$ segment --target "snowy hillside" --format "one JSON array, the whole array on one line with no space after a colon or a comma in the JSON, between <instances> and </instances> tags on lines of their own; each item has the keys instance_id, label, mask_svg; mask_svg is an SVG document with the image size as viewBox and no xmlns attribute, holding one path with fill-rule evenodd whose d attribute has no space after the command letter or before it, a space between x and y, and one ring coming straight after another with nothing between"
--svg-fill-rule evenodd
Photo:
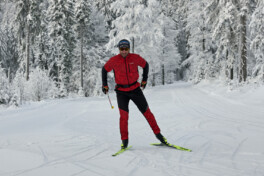
<instances>
[{"instance_id":1,"label":"snowy hillside","mask_svg":"<svg viewBox=\"0 0 264 176\"><path fill-rule=\"evenodd\" d=\"M129 128L131 149L116 157L110 156L120 148L119 121L119 114L114 93L110 95L115 108L111 109L106 97L82 98L44 101L23 106L19 108L0 109L0 176L115 176L143 176L147 175L158 176L264 176L264 170L264 105L264 88L243 87L238 90L229 91L225 88L206 83L195 86L181 82L161 87L148 88L144 91L150 106L164 135L171 143L192 149L194 152L184 152L168 148L156 147L149 144L157 141L146 121L136 108L134 104L130 102L130 113Z\"/></svg>"}]
</instances>

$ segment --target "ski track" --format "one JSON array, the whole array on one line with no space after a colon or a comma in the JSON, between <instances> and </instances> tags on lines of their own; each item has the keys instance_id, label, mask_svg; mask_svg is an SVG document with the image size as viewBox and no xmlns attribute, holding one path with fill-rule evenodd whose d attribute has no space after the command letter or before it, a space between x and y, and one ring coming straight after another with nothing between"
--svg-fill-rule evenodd
<instances>
[{"instance_id":1,"label":"ski track","mask_svg":"<svg viewBox=\"0 0 264 176\"><path fill-rule=\"evenodd\" d=\"M61 100L53 100L36 103L15 109L0 109L0 176L44 176L48 175L65 176L117 176L121 175L132 176L150 175L155 176L221 176L225 175L232 176L264 176L264 128L263 109L261 105L245 104L237 100L211 94L187 83L177 83L169 86L145 89L145 94L151 110L155 115L164 135L171 143L191 149L194 152L186 152L164 147L156 147L149 144L157 141L143 116L138 111L136 107L130 102L129 131L131 149L116 157L110 156L120 148L119 123L119 116L115 94L110 94L115 110L110 109L107 99L103 97L69 99Z\"/></svg>"}]
</instances>

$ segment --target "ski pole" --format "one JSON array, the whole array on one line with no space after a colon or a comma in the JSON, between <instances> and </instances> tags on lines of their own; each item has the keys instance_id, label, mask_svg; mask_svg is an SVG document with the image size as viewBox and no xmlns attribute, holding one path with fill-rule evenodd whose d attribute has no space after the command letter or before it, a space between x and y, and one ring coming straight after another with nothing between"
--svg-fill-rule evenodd
<instances>
[{"instance_id":1,"label":"ski pole","mask_svg":"<svg viewBox=\"0 0 264 176\"><path fill-rule=\"evenodd\" d=\"M109 102L111 106L112 109L114 109L114 105L113 107L112 104L108 93L107 92Z\"/></svg>"}]
</instances>

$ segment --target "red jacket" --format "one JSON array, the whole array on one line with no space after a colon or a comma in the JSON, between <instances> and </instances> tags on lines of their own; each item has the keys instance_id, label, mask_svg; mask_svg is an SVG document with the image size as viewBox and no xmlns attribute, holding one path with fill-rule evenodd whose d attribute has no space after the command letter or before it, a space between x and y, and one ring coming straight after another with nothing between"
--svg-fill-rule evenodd
<instances>
[{"instance_id":1,"label":"red jacket","mask_svg":"<svg viewBox=\"0 0 264 176\"><path fill-rule=\"evenodd\" d=\"M126 58L124 58L119 54L109 59L102 69L102 74L103 86L107 86L107 72L114 70L115 77L115 81L117 85L116 88L121 91L130 91L135 89L141 85L137 81L139 77L138 69L138 65L139 66L143 68L143 81L147 81L148 73L148 63L140 56L136 54L129 53Z\"/></svg>"}]
</instances>

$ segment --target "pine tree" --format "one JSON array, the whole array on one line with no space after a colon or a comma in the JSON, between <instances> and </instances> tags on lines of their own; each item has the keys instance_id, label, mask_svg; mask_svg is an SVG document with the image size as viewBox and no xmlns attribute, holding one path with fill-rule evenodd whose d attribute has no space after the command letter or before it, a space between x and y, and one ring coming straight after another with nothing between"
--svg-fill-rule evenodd
<instances>
[{"instance_id":1,"label":"pine tree","mask_svg":"<svg viewBox=\"0 0 264 176\"><path fill-rule=\"evenodd\" d=\"M49 20L49 25L51 29L50 34L52 41L53 49L51 52L51 56L55 61L52 65L53 69L52 70L52 75L55 76L58 81L60 88L66 90L62 90L63 94L71 89L70 81L72 73L72 59L75 57L74 52L75 44L76 42L72 26L74 25L73 14L73 5L71 0L66 1L60 0L53 0L48 12Z\"/></svg>"},{"instance_id":2,"label":"pine tree","mask_svg":"<svg viewBox=\"0 0 264 176\"><path fill-rule=\"evenodd\" d=\"M209 27L206 23L206 15L204 12L205 8L207 5L207 1L203 0L198 1L189 1L189 9L188 13L186 29L190 34L188 41L189 51L189 57L183 62L182 66L186 65L189 67L189 71L186 76L190 80L196 83L204 79L214 76L213 56L212 49L213 45Z\"/></svg>"},{"instance_id":3,"label":"pine tree","mask_svg":"<svg viewBox=\"0 0 264 176\"><path fill-rule=\"evenodd\" d=\"M39 37L43 32L42 22L45 18L43 20L43 10L41 7L43 0L37 0L39 1L31 0L30 1L29 17L30 16L28 23L29 22L30 29L29 27L30 33L29 39L30 47L30 51L28 51L32 54L30 54L31 60L31 66L32 68L36 68L38 63L39 57L39 55L38 50L36 46L40 45L39 41Z\"/></svg>"},{"instance_id":4,"label":"pine tree","mask_svg":"<svg viewBox=\"0 0 264 176\"><path fill-rule=\"evenodd\" d=\"M230 80L233 80L234 78L235 71L238 65L237 62L238 57L237 52L238 54L239 28L238 30L239 22L239 12L235 4L230 1L225 0L221 1L213 1L208 5L207 10L209 16L208 23L214 26L212 30L213 34L213 40L215 40L218 47L217 50L216 61L215 59L214 63L219 64L215 67L221 69L217 72L223 72L225 76Z\"/></svg>"},{"instance_id":5,"label":"pine tree","mask_svg":"<svg viewBox=\"0 0 264 176\"><path fill-rule=\"evenodd\" d=\"M36 37L40 30L39 25L40 27L40 11L39 6L42 1L42 0L38 1L30 0L19 0L17 3L17 11L16 18L18 34L18 38L20 49L19 48L21 58L25 58L24 65L25 63L26 80L28 80L29 79L30 61L33 62L35 61L32 59L30 60L32 49L31 51L32 45L33 42L34 44L35 35ZM24 66L23 64L21 70L24 70Z\"/></svg>"},{"instance_id":6,"label":"pine tree","mask_svg":"<svg viewBox=\"0 0 264 176\"><path fill-rule=\"evenodd\" d=\"M190 32L187 29L187 23L188 17L189 7L192 7L194 5L190 5L190 0L157 0L160 1L163 13L173 21L175 25L174 35L172 36L175 36L174 41L177 48L178 53L179 53L181 58L180 62L180 66L181 67L176 70L176 74L177 80L182 79L186 79L188 74L186 76L186 72L188 72L189 68L188 61L184 61L189 57L190 53L189 52L190 49L188 45L188 41L190 36ZM196 3L199 1L193 1Z\"/></svg>"},{"instance_id":7,"label":"pine tree","mask_svg":"<svg viewBox=\"0 0 264 176\"><path fill-rule=\"evenodd\" d=\"M39 6L39 9L41 9L40 18L41 20L39 26L39 31L37 36L35 36L33 48L35 61L34 64L34 68L38 67L42 69L43 70L48 70L53 67L49 65L53 62L50 58L50 51L52 50L52 46L50 44L50 40L48 28L48 22L46 18L47 17L47 13L46 4L44 0Z\"/></svg>"},{"instance_id":8,"label":"pine tree","mask_svg":"<svg viewBox=\"0 0 264 176\"><path fill-rule=\"evenodd\" d=\"M4 70L0 67L0 86L1 84L0 93L0 105L5 104L6 106L9 102L11 97L10 92L10 85L8 79Z\"/></svg>"},{"instance_id":9,"label":"pine tree","mask_svg":"<svg viewBox=\"0 0 264 176\"><path fill-rule=\"evenodd\" d=\"M79 87L79 93L86 96L92 96L101 94L101 81L98 81L98 77L101 77L101 69L105 60L109 59L111 54L106 50L105 45L108 40L108 36L106 26L106 22L104 16L101 11L99 11L95 8L95 3L91 3L87 6L91 9L87 11L85 10L83 14L84 19L88 20L85 26L85 32L83 38L83 55L84 53L83 62L83 88L80 88L80 82L79 84L80 76L79 66L75 71L74 80L78 80L75 85L77 85L77 90ZM79 60L78 60L75 62L79 64L77 66L81 65ZM77 53L80 53L79 49ZM76 12L76 17L78 14Z\"/></svg>"},{"instance_id":10,"label":"pine tree","mask_svg":"<svg viewBox=\"0 0 264 176\"><path fill-rule=\"evenodd\" d=\"M209 21L214 26L213 30L213 34L214 38L217 42L218 47L217 52L217 58L222 64L225 68L224 72L227 78L231 80L236 78L240 81L246 81L247 75L248 75L247 70L247 40L246 40L248 32L247 31L248 18L250 2L246 0L232 0L234 1L222 0L223 1L213 0L209 5L207 9L209 13Z\"/></svg>"},{"instance_id":11,"label":"pine tree","mask_svg":"<svg viewBox=\"0 0 264 176\"><path fill-rule=\"evenodd\" d=\"M250 47L253 52L256 59L256 63L253 69L253 77L257 78L257 80L263 81L264 79L264 40L263 42L264 34L264 17L263 19L264 13L264 2L259 0L256 8L252 16L252 19L250 23L250 27L252 39Z\"/></svg>"},{"instance_id":12,"label":"pine tree","mask_svg":"<svg viewBox=\"0 0 264 176\"><path fill-rule=\"evenodd\" d=\"M11 28L9 29L6 25L1 32L1 28L0 30L0 67L4 68L7 76L8 76L9 82L11 82L13 78L14 78L19 65L18 59L17 40L15 36L14 35L15 33L13 29Z\"/></svg>"},{"instance_id":13,"label":"pine tree","mask_svg":"<svg viewBox=\"0 0 264 176\"><path fill-rule=\"evenodd\" d=\"M177 80L178 78L178 72L179 72L181 56L178 51L177 45L175 41L178 35L175 22L173 21L162 13L160 14L159 20L163 22L162 27L163 36L164 36L161 42L161 49L160 47L161 53L160 57L161 65L161 82L163 86L166 83L171 83Z\"/></svg>"},{"instance_id":14,"label":"pine tree","mask_svg":"<svg viewBox=\"0 0 264 176\"><path fill-rule=\"evenodd\" d=\"M94 32L92 29L90 19L91 11L91 7L90 2L88 2L85 0L81 0L77 6L75 11L77 24L76 29L78 34L78 38L80 42L80 86L83 91L83 72L84 66L83 68L84 60L84 45L89 45L90 42L92 37L92 32Z\"/></svg>"},{"instance_id":15,"label":"pine tree","mask_svg":"<svg viewBox=\"0 0 264 176\"><path fill-rule=\"evenodd\" d=\"M239 69L239 82L246 81L248 73L247 72L247 32L247 27L248 21L247 23L249 11L249 1L247 0L238 0L234 2L239 12L239 45L239 60L240 64Z\"/></svg>"},{"instance_id":16,"label":"pine tree","mask_svg":"<svg viewBox=\"0 0 264 176\"><path fill-rule=\"evenodd\" d=\"M0 24L2 20L2 10L3 12L2 7L2 3L0 1Z\"/></svg>"},{"instance_id":17,"label":"pine tree","mask_svg":"<svg viewBox=\"0 0 264 176\"><path fill-rule=\"evenodd\" d=\"M21 69L26 72L26 80L30 79L29 78L29 53L30 45L29 47L30 30L29 32L30 28L29 22L30 18L29 10L30 12L30 0L21 0L17 1L17 12L16 16L17 26L18 36L19 50L19 54L20 58L24 59L24 62L22 59L21 64Z\"/></svg>"},{"instance_id":18,"label":"pine tree","mask_svg":"<svg viewBox=\"0 0 264 176\"><path fill-rule=\"evenodd\" d=\"M112 29L112 21L118 17L120 15L117 13L110 7L112 7L112 3L117 1L115 0L94 0L94 3L98 10L105 16L105 20L107 24L107 28L108 30Z\"/></svg>"}]
</instances>

